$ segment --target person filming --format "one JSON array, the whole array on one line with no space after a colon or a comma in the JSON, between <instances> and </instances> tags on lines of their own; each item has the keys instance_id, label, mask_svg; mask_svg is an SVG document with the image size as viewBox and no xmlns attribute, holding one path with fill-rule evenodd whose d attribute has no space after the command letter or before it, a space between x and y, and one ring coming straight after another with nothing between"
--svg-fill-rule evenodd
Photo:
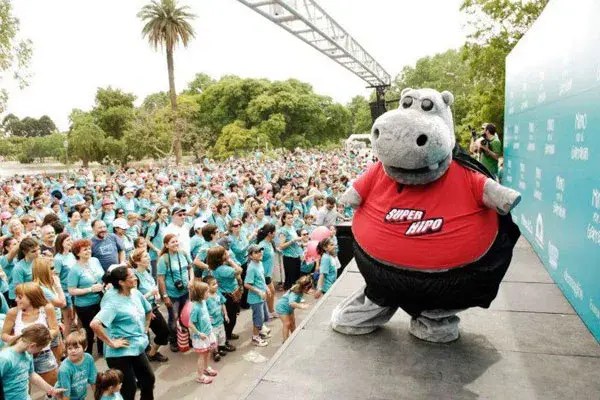
<instances>
[{"instance_id":1,"label":"person filming","mask_svg":"<svg viewBox=\"0 0 600 400\"><path fill-rule=\"evenodd\" d=\"M497 179L498 173L498 161L502 154L502 144L496 134L496 128L494 124L489 123L484 125L484 130L480 138L472 140L471 147L471 151L479 153L479 159L484 166L492 173L495 179Z\"/></svg>"}]
</instances>

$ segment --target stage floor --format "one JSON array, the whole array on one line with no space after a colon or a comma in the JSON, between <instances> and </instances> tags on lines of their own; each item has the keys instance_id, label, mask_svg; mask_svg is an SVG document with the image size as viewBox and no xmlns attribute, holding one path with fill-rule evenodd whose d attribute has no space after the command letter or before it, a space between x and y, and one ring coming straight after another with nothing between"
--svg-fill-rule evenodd
<instances>
[{"instance_id":1,"label":"stage floor","mask_svg":"<svg viewBox=\"0 0 600 400\"><path fill-rule=\"evenodd\" d=\"M522 238L517 245L512 263L500 289L499 295L488 310L477 308L461 313L461 337L451 344L431 344L416 339L408 333L409 316L400 310L386 326L370 335L359 337L348 337L332 331L329 326L330 311L344 298L362 285L363 281L354 264L350 264L331 291L318 304L271 361L263 374L242 398L254 400L331 399L528 399L600 399L600 346L553 282L529 244Z\"/></svg>"}]
</instances>

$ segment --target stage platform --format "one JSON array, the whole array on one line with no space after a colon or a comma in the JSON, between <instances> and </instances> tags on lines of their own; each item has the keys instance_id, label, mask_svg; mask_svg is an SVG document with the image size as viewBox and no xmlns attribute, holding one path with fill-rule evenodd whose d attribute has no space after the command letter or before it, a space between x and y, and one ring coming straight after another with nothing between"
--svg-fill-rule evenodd
<instances>
[{"instance_id":1,"label":"stage platform","mask_svg":"<svg viewBox=\"0 0 600 400\"><path fill-rule=\"evenodd\" d=\"M331 290L314 308L295 333L275 355L263 374L242 397L249 400L336 399L394 399L561 399L600 400L600 346L553 282L529 244L522 238L517 245L512 264L490 309L471 309L461 313L461 337L451 344L431 344L416 339L408 333L409 316L400 310L386 326L370 335L358 337L348 337L332 331L329 326L330 311L344 298L362 285L363 280L352 261Z\"/></svg>"}]
</instances>

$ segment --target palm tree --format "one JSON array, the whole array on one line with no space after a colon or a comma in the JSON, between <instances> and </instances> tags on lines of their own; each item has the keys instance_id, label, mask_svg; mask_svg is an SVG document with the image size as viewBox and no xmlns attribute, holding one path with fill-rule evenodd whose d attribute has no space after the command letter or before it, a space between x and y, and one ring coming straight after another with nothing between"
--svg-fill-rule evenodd
<instances>
[{"instance_id":1,"label":"palm tree","mask_svg":"<svg viewBox=\"0 0 600 400\"><path fill-rule=\"evenodd\" d=\"M195 35L194 29L188 21L197 17L188 11L189 7L186 6L178 7L177 0L152 0L150 4L145 5L137 15L145 24L142 30L142 36L147 37L151 46L156 50L166 48L169 83L170 100L175 121L174 126L174 136L173 145L176 157L176 165L180 164L182 155L181 142L181 131L176 112L177 110L177 96L175 88L173 52L176 46L180 41L185 48Z\"/></svg>"}]
</instances>

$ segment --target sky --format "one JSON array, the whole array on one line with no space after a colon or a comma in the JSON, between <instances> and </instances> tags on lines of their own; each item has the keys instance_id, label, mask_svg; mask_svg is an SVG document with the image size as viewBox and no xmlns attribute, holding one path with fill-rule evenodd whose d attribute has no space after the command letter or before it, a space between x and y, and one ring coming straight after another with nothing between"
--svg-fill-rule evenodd
<instances>
[{"instance_id":1,"label":"sky","mask_svg":"<svg viewBox=\"0 0 600 400\"><path fill-rule=\"evenodd\" d=\"M165 53L153 51L141 34L142 23L135 15L149 0L15 0L13 4L15 15L21 20L21 35L32 40L34 49L30 69L32 76L26 89L20 90L8 82L2 82L11 91L7 111L20 117L49 115L61 130L68 129L68 116L73 108L88 110L93 107L96 88L110 86L136 94L139 105L149 93L169 90ZM282 80L293 78L310 83L317 93L329 96L344 104L357 94L368 95L365 82L314 49L236 0L179 0L180 5L188 5L197 17L192 23L197 35L187 48L179 47L175 53L175 73L176 89L181 92L196 73L203 72L215 77L232 74L243 77ZM393 79L405 65L413 65L418 58L458 47L465 42L464 18L459 11L461 0L315 0L384 67Z\"/></svg>"}]
</instances>

